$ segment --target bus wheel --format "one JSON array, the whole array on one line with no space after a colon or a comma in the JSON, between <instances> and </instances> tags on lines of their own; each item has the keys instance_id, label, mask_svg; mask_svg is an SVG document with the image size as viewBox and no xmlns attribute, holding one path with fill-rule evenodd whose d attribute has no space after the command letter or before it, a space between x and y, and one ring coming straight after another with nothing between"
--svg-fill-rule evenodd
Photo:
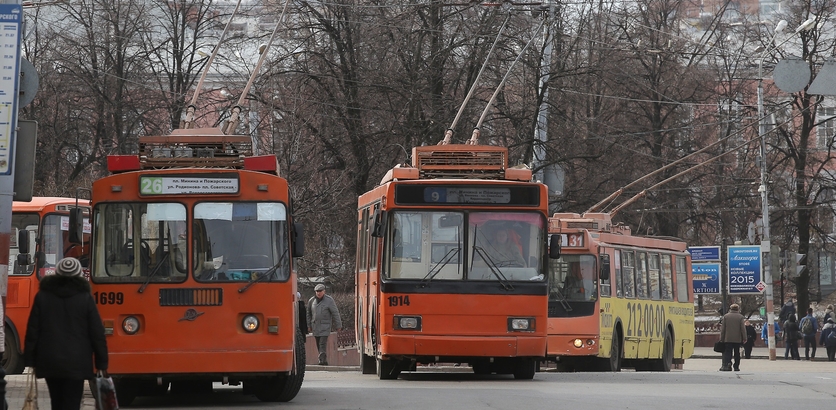
<instances>
[{"instance_id":1,"label":"bus wheel","mask_svg":"<svg viewBox=\"0 0 836 410\"><path fill-rule=\"evenodd\" d=\"M394 359L377 359L377 374L380 380L390 380L397 379L400 373L399 362Z\"/></svg>"},{"instance_id":2,"label":"bus wheel","mask_svg":"<svg viewBox=\"0 0 836 410\"><path fill-rule=\"evenodd\" d=\"M367 355L361 352L361 361L360 365L362 374L376 374L376 362L375 357Z\"/></svg>"},{"instance_id":3,"label":"bus wheel","mask_svg":"<svg viewBox=\"0 0 836 410\"><path fill-rule=\"evenodd\" d=\"M526 358L521 358L517 360L514 366L513 374L515 379L524 380L532 380L536 372L536 364L535 360Z\"/></svg>"},{"instance_id":4,"label":"bus wheel","mask_svg":"<svg viewBox=\"0 0 836 410\"><path fill-rule=\"evenodd\" d=\"M304 378L306 367L306 360L305 343L302 335L301 330L297 329L295 354L297 366L296 373L264 378L258 382L258 386L255 390L255 394L258 399L265 402L287 402L293 399L297 395L301 388Z\"/></svg>"},{"instance_id":5,"label":"bus wheel","mask_svg":"<svg viewBox=\"0 0 836 410\"><path fill-rule=\"evenodd\" d=\"M19 351L18 344L16 340L15 335L11 332L9 327L5 327L5 343L4 341L5 350L2 356L2 365L7 375L14 374L19 374L23 372L24 367L22 357Z\"/></svg>"},{"instance_id":6,"label":"bus wheel","mask_svg":"<svg viewBox=\"0 0 836 410\"><path fill-rule=\"evenodd\" d=\"M138 394L138 387L135 380L120 378L114 378L114 388L116 392L117 400L120 406L129 406L134 401Z\"/></svg>"},{"instance_id":7,"label":"bus wheel","mask_svg":"<svg viewBox=\"0 0 836 410\"><path fill-rule=\"evenodd\" d=\"M615 331L612 338L610 357L608 361L609 365L608 371L615 372L621 372L621 358L622 354L621 347L621 343L618 332Z\"/></svg>"},{"instance_id":8,"label":"bus wheel","mask_svg":"<svg viewBox=\"0 0 836 410\"><path fill-rule=\"evenodd\" d=\"M662 358L660 359L654 360L653 370L657 371L666 372L670 372L672 367L673 361L673 341L671 336L669 332L666 332L664 343Z\"/></svg>"}]
</instances>

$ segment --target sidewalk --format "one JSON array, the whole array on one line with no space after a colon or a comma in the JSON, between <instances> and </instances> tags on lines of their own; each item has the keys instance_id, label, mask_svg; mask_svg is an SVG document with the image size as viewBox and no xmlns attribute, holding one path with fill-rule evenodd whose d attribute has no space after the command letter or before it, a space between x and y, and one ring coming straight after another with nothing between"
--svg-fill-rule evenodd
<instances>
[{"instance_id":1,"label":"sidewalk","mask_svg":"<svg viewBox=\"0 0 836 410\"><path fill-rule=\"evenodd\" d=\"M694 352L691 358L694 359L700 358L705 359L721 359L722 354L713 351L713 348L709 347L695 347ZM751 359L769 359L769 349L766 347L753 347ZM816 356L812 361L827 361L826 349L822 346L818 346L816 352ZM784 347L782 346L776 349L777 360L784 360ZM800 346L799 351L801 357L801 361L806 361L804 358L804 348Z\"/></svg>"},{"instance_id":2,"label":"sidewalk","mask_svg":"<svg viewBox=\"0 0 836 410\"><path fill-rule=\"evenodd\" d=\"M18 409L22 408L25 401L27 392L26 379L26 375L7 375L5 379L7 383L6 388L6 399L10 409ZM44 379L38 379L38 407L41 409L48 409L51 407L48 390ZM86 383L81 410L95 410L95 402L91 393Z\"/></svg>"}]
</instances>

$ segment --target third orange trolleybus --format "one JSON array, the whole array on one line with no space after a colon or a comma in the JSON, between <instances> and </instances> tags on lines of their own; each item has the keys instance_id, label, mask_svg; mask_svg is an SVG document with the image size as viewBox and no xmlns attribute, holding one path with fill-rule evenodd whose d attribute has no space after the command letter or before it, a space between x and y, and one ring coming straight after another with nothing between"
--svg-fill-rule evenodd
<instances>
[{"instance_id":1,"label":"third orange trolleybus","mask_svg":"<svg viewBox=\"0 0 836 410\"><path fill-rule=\"evenodd\" d=\"M593 369L619 371L623 365L640 370L669 371L674 364L679 364L692 355L694 347L694 315L690 259L686 244L675 238L633 236L629 227L612 224L610 214L602 213L571 214L559 213L550 218L549 232L562 238L561 258L551 261L549 270L548 357L557 360L559 368L570 370Z\"/></svg>"},{"instance_id":2,"label":"third orange trolleybus","mask_svg":"<svg viewBox=\"0 0 836 410\"><path fill-rule=\"evenodd\" d=\"M440 145L413 148L412 166L398 166L388 172L379 186L361 196L358 202L358 250L356 277L356 305L357 337L363 373L377 373L380 379L396 378L401 371L413 370L417 363L449 362L470 364L476 373L508 373L522 379L531 379L535 374L536 360L544 356L546 347L547 277L547 220L548 198L545 185L531 181L531 170L508 168L508 151L504 147L469 145Z\"/></svg>"}]
</instances>

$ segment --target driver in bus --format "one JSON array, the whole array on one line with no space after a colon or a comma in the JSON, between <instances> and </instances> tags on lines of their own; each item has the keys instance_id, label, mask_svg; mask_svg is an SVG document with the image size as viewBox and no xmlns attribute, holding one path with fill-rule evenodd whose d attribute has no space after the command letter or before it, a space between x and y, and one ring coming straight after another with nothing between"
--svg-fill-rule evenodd
<instances>
[{"instance_id":1,"label":"driver in bus","mask_svg":"<svg viewBox=\"0 0 836 410\"><path fill-rule=\"evenodd\" d=\"M511 239L508 231L504 229L499 229L494 232L493 237L485 249L488 255L495 264L499 267L525 267L526 265L519 246Z\"/></svg>"}]
</instances>

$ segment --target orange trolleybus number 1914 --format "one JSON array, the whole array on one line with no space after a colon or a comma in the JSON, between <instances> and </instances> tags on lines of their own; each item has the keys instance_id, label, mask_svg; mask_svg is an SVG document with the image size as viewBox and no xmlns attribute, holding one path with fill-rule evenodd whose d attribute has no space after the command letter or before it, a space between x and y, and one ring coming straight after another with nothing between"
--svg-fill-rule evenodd
<instances>
[{"instance_id":1,"label":"orange trolleybus number 1914","mask_svg":"<svg viewBox=\"0 0 836 410\"><path fill-rule=\"evenodd\" d=\"M591 369L619 371L622 365L640 370L668 371L692 355L694 347L694 315L690 258L686 244L677 238L633 236L629 227L612 224L611 215L606 213L587 213L583 214L559 213L549 219L549 233L562 237L561 258L551 261L549 270L548 355L563 370L584 370Z\"/></svg>"},{"instance_id":2,"label":"orange trolleybus number 1914","mask_svg":"<svg viewBox=\"0 0 836 410\"><path fill-rule=\"evenodd\" d=\"M291 257L302 255L301 226L292 223L288 185L279 175L275 155L253 156L250 136L224 135L219 129L182 129L167 136L139 137L140 154L108 157L108 166L113 175L95 181L92 192L93 226L91 281L108 339L110 366L120 404L127 405L138 395L158 394L169 390L210 390L213 381L243 386L245 394L254 394L263 401L288 401L299 392L305 369L304 339L297 322L296 300L297 282Z\"/></svg>"},{"instance_id":3,"label":"orange trolleybus number 1914","mask_svg":"<svg viewBox=\"0 0 836 410\"><path fill-rule=\"evenodd\" d=\"M551 246L555 254L549 255L547 244L548 197L545 185L531 181L531 170L507 167L507 149L503 147L471 145L438 145L413 148L413 165L395 167L386 174L378 187L362 195L358 202L358 239L356 281L357 340L363 373L376 373L380 379L396 379L401 372L414 370L418 364L445 362L468 364L479 374L506 373L529 380L535 374L536 360L545 356L548 294L547 269L549 256L557 257L560 245Z\"/></svg>"}]
</instances>

